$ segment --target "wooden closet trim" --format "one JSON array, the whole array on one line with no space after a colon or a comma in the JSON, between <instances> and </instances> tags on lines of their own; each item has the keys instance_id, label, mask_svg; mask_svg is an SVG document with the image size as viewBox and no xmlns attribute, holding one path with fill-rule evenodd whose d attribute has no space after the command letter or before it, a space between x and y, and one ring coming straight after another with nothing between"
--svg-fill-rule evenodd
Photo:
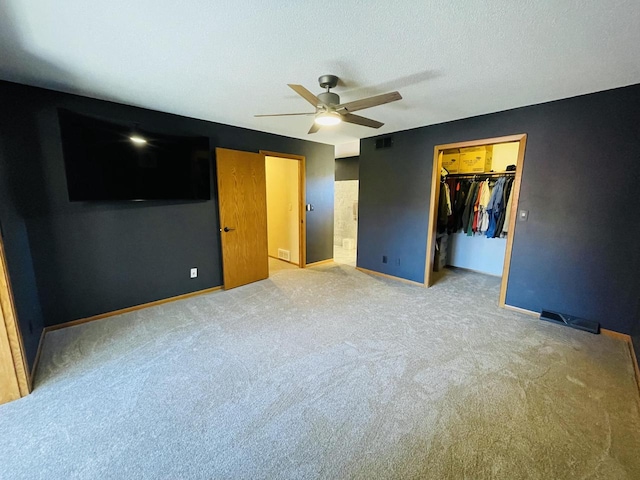
<instances>
[{"instance_id":1,"label":"wooden closet trim","mask_svg":"<svg viewBox=\"0 0 640 480\"><path fill-rule=\"evenodd\" d=\"M506 136L452 143L434 146L434 151L430 202L429 227L427 241L424 283L425 287L431 287L433 280L433 268L435 249L435 240L437 228L437 207L440 191L440 176L442 160L442 152L449 149L484 146L505 143L519 142L519 147L515 178L511 193L513 197L510 215L510 231L508 236L499 298L499 307L505 307L506 291L510 269L513 241L517 225L517 209L520 191L522 174L524 166L524 155L526 146L527 134L517 134Z\"/></svg>"},{"instance_id":2,"label":"wooden closet trim","mask_svg":"<svg viewBox=\"0 0 640 480\"><path fill-rule=\"evenodd\" d=\"M28 371L22 336L17 322L17 318L3 243L0 238L0 336L3 341L0 347L0 354L1 368L9 373L11 385L2 385L2 388L10 387L11 396L17 398L24 397L32 391L31 379Z\"/></svg>"}]
</instances>

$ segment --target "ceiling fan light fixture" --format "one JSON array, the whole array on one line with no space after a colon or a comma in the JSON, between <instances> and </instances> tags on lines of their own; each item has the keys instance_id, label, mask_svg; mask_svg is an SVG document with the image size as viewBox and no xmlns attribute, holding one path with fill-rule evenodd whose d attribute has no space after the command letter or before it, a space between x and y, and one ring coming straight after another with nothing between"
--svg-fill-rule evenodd
<instances>
[{"instance_id":1,"label":"ceiling fan light fixture","mask_svg":"<svg viewBox=\"0 0 640 480\"><path fill-rule=\"evenodd\" d=\"M341 123L342 119L339 113L333 112L325 112L317 115L315 119L315 123L319 125L326 126L336 125Z\"/></svg>"},{"instance_id":2,"label":"ceiling fan light fixture","mask_svg":"<svg viewBox=\"0 0 640 480\"><path fill-rule=\"evenodd\" d=\"M129 138L134 145L141 146L145 145L147 144L147 140L142 137L141 136L136 134L132 134Z\"/></svg>"}]
</instances>

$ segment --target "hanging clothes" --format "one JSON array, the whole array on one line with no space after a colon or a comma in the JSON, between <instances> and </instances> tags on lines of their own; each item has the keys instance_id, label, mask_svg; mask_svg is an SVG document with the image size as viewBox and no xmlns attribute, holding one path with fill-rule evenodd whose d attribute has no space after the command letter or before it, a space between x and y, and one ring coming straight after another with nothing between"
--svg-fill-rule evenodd
<instances>
[{"instance_id":1,"label":"hanging clothes","mask_svg":"<svg viewBox=\"0 0 640 480\"><path fill-rule=\"evenodd\" d=\"M484 186L484 182L480 182L478 188L478 192L476 198L472 215L473 215L471 222L472 226L468 230L466 235L471 236L478 231L479 210L480 200L481 202L482 193Z\"/></svg>"},{"instance_id":2,"label":"hanging clothes","mask_svg":"<svg viewBox=\"0 0 640 480\"><path fill-rule=\"evenodd\" d=\"M467 197L471 186L471 182L467 180L459 180L456 181L453 220L450 233L460 231L463 227L463 213L465 209Z\"/></svg>"},{"instance_id":3,"label":"hanging clothes","mask_svg":"<svg viewBox=\"0 0 640 480\"><path fill-rule=\"evenodd\" d=\"M496 230L494 234L494 238L497 238L503 235L504 230L503 230L505 221L509 217L511 210L509 201L514 179L512 178L507 178L505 186L503 192L503 203L504 207L501 212L496 226Z\"/></svg>"},{"instance_id":4,"label":"hanging clothes","mask_svg":"<svg viewBox=\"0 0 640 480\"><path fill-rule=\"evenodd\" d=\"M486 234L486 238L493 238L496 232L497 222L500 216L501 211L504 207L503 200L503 194L506 178L501 176L496 183L492 196L487 207L489 214L489 225Z\"/></svg>"},{"instance_id":5,"label":"hanging clothes","mask_svg":"<svg viewBox=\"0 0 640 480\"><path fill-rule=\"evenodd\" d=\"M487 210L487 206L492 195L493 186L487 178L483 184L482 194L480 201L479 210L480 212L477 232L478 231L483 233L486 232L489 225L489 214Z\"/></svg>"},{"instance_id":6,"label":"hanging clothes","mask_svg":"<svg viewBox=\"0 0 640 480\"><path fill-rule=\"evenodd\" d=\"M475 203L475 199L477 192L478 186L478 182L473 181L470 185L469 191L465 203L465 207L463 211L462 218L462 229L466 234L470 222L470 218L472 218L473 210L473 206Z\"/></svg>"},{"instance_id":7,"label":"hanging clothes","mask_svg":"<svg viewBox=\"0 0 640 480\"><path fill-rule=\"evenodd\" d=\"M451 192L448 183L444 183L445 193L446 204L447 210L447 217L451 216L453 211L452 210Z\"/></svg>"},{"instance_id":8,"label":"hanging clothes","mask_svg":"<svg viewBox=\"0 0 640 480\"><path fill-rule=\"evenodd\" d=\"M514 181L514 177L507 175L498 177L488 176L479 182L476 175L472 179L457 179L454 174L442 179L437 224L439 233L452 233L461 231L468 236L472 236L476 233L480 233L489 238L498 238L508 232L509 225L508 218L510 211L510 206L509 202Z\"/></svg>"},{"instance_id":9,"label":"hanging clothes","mask_svg":"<svg viewBox=\"0 0 640 480\"><path fill-rule=\"evenodd\" d=\"M510 226L510 217L509 213L511 212L512 206L512 199L513 195L511 195L512 191L511 193L512 188L510 188L509 196L507 202L505 211L506 213L501 231L501 233L506 234L509 232ZM513 182L512 180L511 185L512 187Z\"/></svg>"},{"instance_id":10,"label":"hanging clothes","mask_svg":"<svg viewBox=\"0 0 640 480\"><path fill-rule=\"evenodd\" d=\"M447 177L446 182L448 186L450 195L451 208L451 212L448 218L446 230L450 235L454 230L456 219L455 205L459 191L459 180L451 177Z\"/></svg>"},{"instance_id":11,"label":"hanging clothes","mask_svg":"<svg viewBox=\"0 0 640 480\"><path fill-rule=\"evenodd\" d=\"M438 233L445 233L448 222L448 218L452 213L450 196L449 187L445 182L441 182L438 208L437 229Z\"/></svg>"}]
</instances>

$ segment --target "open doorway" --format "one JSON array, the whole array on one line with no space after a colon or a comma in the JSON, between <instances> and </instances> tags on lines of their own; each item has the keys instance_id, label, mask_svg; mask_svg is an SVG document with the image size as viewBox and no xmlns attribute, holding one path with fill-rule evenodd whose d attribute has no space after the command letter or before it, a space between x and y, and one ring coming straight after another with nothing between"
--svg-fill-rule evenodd
<instances>
[{"instance_id":1,"label":"open doorway","mask_svg":"<svg viewBox=\"0 0 640 480\"><path fill-rule=\"evenodd\" d=\"M498 305L504 306L510 266L511 254L516 225L517 209L526 142L526 134L508 136L435 146L431 191L430 225L427 243L427 252L425 272L425 286L430 287L445 267L456 267L502 278Z\"/></svg>"},{"instance_id":2,"label":"open doorway","mask_svg":"<svg viewBox=\"0 0 640 480\"><path fill-rule=\"evenodd\" d=\"M343 158L336 158L335 169L334 198L334 262L349 265L355 267L357 255L358 209L359 187L359 156L354 156Z\"/></svg>"},{"instance_id":3,"label":"open doorway","mask_svg":"<svg viewBox=\"0 0 640 480\"><path fill-rule=\"evenodd\" d=\"M279 270L304 267L306 262L304 217L305 213L304 204L304 157L270 152L262 152L265 156L265 165L267 208L267 227L269 266L269 273Z\"/></svg>"}]
</instances>

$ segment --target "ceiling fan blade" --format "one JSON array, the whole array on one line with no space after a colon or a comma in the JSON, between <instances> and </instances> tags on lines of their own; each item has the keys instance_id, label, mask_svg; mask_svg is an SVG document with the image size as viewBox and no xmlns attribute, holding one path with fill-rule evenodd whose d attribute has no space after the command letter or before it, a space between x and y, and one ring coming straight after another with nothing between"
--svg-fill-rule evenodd
<instances>
[{"instance_id":1,"label":"ceiling fan blade","mask_svg":"<svg viewBox=\"0 0 640 480\"><path fill-rule=\"evenodd\" d=\"M341 113L342 109L348 112L352 112L388 103L402 99L402 97L398 91L388 93L370 97L338 105L334 108Z\"/></svg>"},{"instance_id":2,"label":"ceiling fan blade","mask_svg":"<svg viewBox=\"0 0 640 480\"><path fill-rule=\"evenodd\" d=\"M320 103L319 99L302 85L292 84L288 84L288 86L301 96L311 104L316 108Z\"/></svg>"},{"instance_id":3,"label":"ceiling fan blade","mask_svg":"<svg viewBox=\"0 0 640 480\"><path fill-rule=\"evenodd\" d=\"M308 134L312 134L317 132L320 128L320 127L321 126L314 122L311 127L309 131L308 130Z\"/></svg>"},{"instance_id":4,"label":"ceiling fan blade","mask_svg":"<svg viewBox=\"0 0 640 480\"><path fill-rule=\"evenodd\" d=\"M296 116L311 115L315 115L315 111L310 113L293 113L273 114L266 114L254 115L254 117L264 117L285 116Z\"/></svg>"},{"instance_id":5,"label":"ceiling fan blade","mask_svg":"<svg viewBox=\"0 0 640 480\"><path fill-rule=\"evenodd\" d=\"M346 113L341 115L343 121L349 123L365 126L373 128L379 128L385 124L380 122L364 117L348 113Z\"/></svg>"}]
</instances>

